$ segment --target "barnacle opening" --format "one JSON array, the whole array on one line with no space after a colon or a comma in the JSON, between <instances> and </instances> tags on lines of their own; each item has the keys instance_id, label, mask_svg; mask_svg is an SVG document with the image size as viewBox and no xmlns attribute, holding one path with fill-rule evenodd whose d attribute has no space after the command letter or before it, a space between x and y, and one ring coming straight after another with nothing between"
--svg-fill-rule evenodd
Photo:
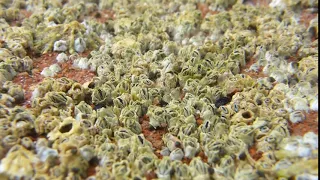
<instances>
[{"instance_id":1,"label":"barnacle opening","mask_svg":"<svg viewBox=\"0 0 320 180\"><path fill-rule=\"evenodd\" d=\"M246 111L242 113L242 117L246 119L248 119L252 117L253 116L252 112L248 111Z\"/></svg>"},{"instance_id":2,"label":"barnacle opening","mask_svg":"<svg viewBox=\"0 0 320 180\"><path fill-rule=\"evenodd\" d=\"M70 124L63 125L63 126L59 128L59 131L62 133L66 133L70 131L72 129L73 125L72 123L68 123Z\"/></svg>"}]
</instances>

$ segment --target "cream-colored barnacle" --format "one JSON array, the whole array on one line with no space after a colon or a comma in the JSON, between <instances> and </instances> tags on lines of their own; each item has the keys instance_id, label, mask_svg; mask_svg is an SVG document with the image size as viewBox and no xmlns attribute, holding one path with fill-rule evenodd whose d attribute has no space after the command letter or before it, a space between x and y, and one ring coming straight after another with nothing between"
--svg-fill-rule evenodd
<instances>
[{"instance_id":1,"label":"cream-colored barnacle","mask_svg":"<svg viewBox=\"0 0 320 180\"><path fill-rule=\"evenodd\" d=\"M166 118L165 120L164 113L164 108L151 105L148 109L147 116L149 116L150 120L149 124L154 128L161 127L163 127L167 125Z\"/></svg>"},{"instance_id":2,"label":"cream-colored barnacle","mask_svg":"<svg viewBox=\"0 0 320 180\"><path fill-rule=\"evenodd\" d=\"M183 139L183 145L185 154L185 158L186 156L187 158L192 159L200 150L200 144L199 144L197 139L193 137L187 137Z\"/></svg>"},{"instance_id":3,"label":"cream-colored barnacle","mask_svg":"<svg viewBox=\"0 0 320 180\"><path fill-rule=\"evenodd\" d=\"M124 127L126 127L132 131L132 132L136 134L140 134L142 130L141 125L140 125L137 117L132 117L130 118L125 118L123 121Z\"/></svg>"},{"instance_id":4,"label":"cream-colored barnacle","mask_svg":"<svg viewBox=\"0 0 320 180\"><path fill-rule=\"evenodd\" d=\"M69 117L65 119L58 125L60 126L55 127L47 136L49 140L55 140L59 138L67 137L73 134L78 135L82 133L83 131L84 130L80 127L80 123L76 121L76 120L71 117Z\"/></svg>"},{"instance_id":5,"label":"cream-colored barnacle","mask_svg":"<svg viewBox=\"0 0 320 180\"><path fill-rule=\"evenodd\" d=\"M159 178L166 179L170 179L172 173L173 167L172 168L171 163L169 157L166 156L164 157L156 163L156 167L157 167L155 171L158 177Z\"/></svg>"},{"instance_id":6,"label":"cream-colored barnacle","mask_svg":"<svg viewBox=\"0 0 320 180\"><path fill-rule=\"evenodd\" d=\"M237 166L236 171L234 175L234 178L237 179L258 179L259 177L259 176L256 170L251 165L244 161L240 161L240 164Z\"/></svg>"},{"instance_id":7,"label":"cream-colored barnacle","mask_svg":"<svg viewBox=\"0 0 320 180\"><path fill-rule=\"evenodd\" d=\"M170 164L172 164L174 171L173 177L177 179L191 180L192 179L190 171L188 165L185 164L180 161L174 161Z\"/></svg>"},{"instance_id":8,"label":"cream-colored barnacle","mask_svg":"<svg viewBox=\"0 0 320 180\"><path fill-rule=\"evenodd\" d=\"M110 89L106 88L95 88L92 93L92 102L96 105L105 105L105 104L110 102L111 100L111 94Z\"/></svg>"},{"instance_id":9,"label":"cream-colored barnacle","mask_svg":"<svg viewBox=\"0 0 320 180\"><path fill-rule=\"evenodd\" d=\"M115 107L117 107L121 109L127 106L129 103L131 99L131 95L126 93L123 93L122 95L113 99L113 103Z\"/></svg>"},{"instance_id":10,"label":"cream-colored barnacle","mask_svg":"<svg viewBox=\"0 0 320 180\"><path fill-rule=\"evenodd\" d=\"M170 133L166 133L162 138L162 139L164 143L168 148L171 152L172 151L177 148L181 147L182 143L178 138Z\"/></svg>"},{"instance_id":11,"label":"cream-colored barnacle","mask_svg":"<svg viewBox=\"0 0 320 180\"><path fill-rule=\"evenodd\" d=\"M253 136L255 128L251 125L247 125L243 122L240 122L240 123L230 126L230 135L236 138L241 140L247 144L250 145L252 145L254 138L254 136Z\"/></svg>"},{"instance_id":12,"label":"cream-colored barnacle","mask_svg":"<svg viewBox=\"0 0 320 180\"><path fill-rule=\"evenodd\" d=\"M59 147L60 154L59 158L60 162L61 162L59 166L62 174L67 174L71 172L75 172L76 173L82 177L85 177L87 174L88 163L81 155L81 153L78 147L74 144L70 142L64 142L60 144L59 145L58 149Z\"/></svg>"},{"instance_id":13,"label":"cream-colored barnacle","mask_svg":"<svg viewBox=\"0 0 320 180\"><path fill-rule=\"evenodd\" d=\"M218 112L220 112L222 117L223 116L226 118L230 118L234 113L234 112L231 108L230 106L221 106L218 108Z\"/></svg>"},{"instance_id":14,"label":"cream-colored barnacle","mask_svg":"<svg viewBox=\"0 0 320 180\"><path fill-rule=\"evenodd\" d=\"M56 79L53 84L52 87L53 91L60 91L67 92L71 87L74 83L75 82L71 79L65 77L61 77L61 78Z\"/></svg>"},{"instance_id":15,"label":"cream-colored barnacle","mask_svg":"<svg viewBox=\"0 0 320 180\"><path fill-rule=\"evenodd\" d=\"M129 176L131 172L130 165L129 167L129 162L126 160L122 160L122 161L114 163L112 166L112 174L117 178L122 178L120 177L126 178L124 177L129 177Z\"/></svg>"},{"instance_id":16,"label":"cream-colored barnacle","mask_svg":"<svg viewBox=\"0 0 320 180\"><path fill-rule=\"evenodd\" d=\"M26 149L22 146L20 145L16 145L11 148L4 159L2 159L0 166L0 173L3 173L8 176L8 177L13 179L16 178L20 179L21 178L31 179L34 175L34 171L33 166L39 161L37 157L30 151Z\"/></svg>"},{"instance_id":17,"label":"cream-colored barnacle","mask_svg":"<svg viewBox=\"0 0 320 180\"><path fill-rule=\"evenodd\" d=\"M34 123L36 132L39 134L45 134L51 132L55 127L59 125L62 120L57 116L53 116L51 113L45 113L41 114L35 119Z\"/></svg>"},{"instance_id":18,"label":"cream-colored barnacle","mask_svg":"<svg viewBox=\"0 0 320 180\"><path fill-rule=\"evenodd\" d=\"M130 130L129 129L120 127L120 128L114 131L114 134L115 138L117 141L121 139L125 139L129 138L135 134Z\"/></svg>"},{"instance_id":19,"label":"cream-colored barnacle","mask_svg":"<svg viewBox=\"0 0 320 180\"><path fill-rule=\"evenodd\" d=\"M2 146L5 150L9 150L9 149L17 144L19 144L21 140L20 138L14 135L9 135L5 136L2 140Z\"/></svg>"},{"instance_id":20,"label":"cream-colored barnacle","mask_svg":"<svg viewBox=\"0 0 320 180\"><path fill-rule=\"evenodd\" d=\"M294 111L290 113L289 118L289 119L292 123L296 123L304 121L306 117L305 118L305 114L301 111Z\"/></svg>"},{"instance_id":21,"label":"cream-colored barnacle","mask_svg":"<svg viewBox=\"0 0 320 180\"><path fill-rule=\"evenodd\" d=\"M182 160L184 156L184 153L182 149L178 148L174 149L173 151L171 151L170 155L169 155L171 160Z\"/></svg>"},{"instance_id":22,"label":"cream-colored barnacle","mask_svg":"<svg viewBox=\"0 0 320 180\"><path fill-rule=\"evenodd\" d=\"M2 91L8 92L7 93L7 94L14 98L16 104L17 103L18 103L24 100L24 92L21 86L13 83L12 81L8 81L3 84Z\"/></svg>"},{"instance_id":23,"label":"cream-colored barnacle","mask_svg":"<svg viewBox=\"0 0 320 180\"><path fill-rule=\"evenodd\" d=\"M236 123L243 122L248 124L253 122L255 118L255 114L250 110L240 110L239 112L232 116L231 121L231 122Z\"/></svg>"},{"instance_id":24,"label":"cream-colored barnacle","mask_svg":"<svg viewBox=\"0 0 320 180\"><path fill-rule=\"evenodd\" d=\"M153 153L144 153L139 155L138 156L134 162L135 165L137 169L138 173L143 175L144 173L149 172L153 167L154 169L156 157Z\"/></svg>"},{"instance_id":25,"label":"cream-colored barnacle","mask_svg":"<svg viewBox=\"0 0 320 180\"><path fill-rule=\"evenodd\" d=\"M53 105L53 106L58 108L63 107L68 107L73 104L73 102L71 98L66 95L66 93L62 92L49 92L45 95L44 99L51 105Z\"/></svg>"},{"instance_id":26,"label":"cream-colored barnacle","mask_svg":"<svg viewBox=\"0 0 320 180\"><path fill-rule=\"evenodd\" d=\"M292 105L294 110L299 111L308 111L309 109L308 103L307 99L299 97L295 97L291 99L290 98L290 102Z\"/></svg>"},{"instance_id":27,"label":"cream-colored barnacle","mask_svg":"<svg viewBox=\"0 0 320 180\"><path fill-rule=\"evenodd\" d=\"M211 141L207 143L204 147L204 150L205 154L208 158L208 163L217 163L219 162L221 157L222 157L226 154L225 143L223 140L211 140Z\"/></svg>"},{"instance_id":28,"label":"cream-colored barnacle","mask_svg":"<svg viewBox=\"0 0 320 180\"><path fill-rule=\"evenodd\" d=\"M206 180L210 179L211 174L210 167L209 165L201 160L200 157L194 157L190 163L189 168L191 174L194 179L202 179Z\"/></svg>"},{"instance_id":29,"label":"cream-colored barnacle","mask_svg":"<svg viewBox=\"0 0 320 180\"><path fill-rule=\"evenodd\" d=\"M189 137L193 137L197 138L198 136L197 125L194 123L189 123L185 124L181 126L180 126L178 135L179 139L183 140L184 138Z\"/></svg>"},{"instance_id":30,"label":"cream-colored barnacle","mask_svg":"<svg viewBox=\"0 0 320 180\"><path fill-rule=\"evenodd\" d=\"M84 100L85 94L84 95L84 90L83 86L79 83L75 82L77 83L72 84L72 85L68 91L67 90L67 95L72 98L75 102L76 104Z\"/></svg>"},{"instance_id":31,"label":"cream-colored barnacle","mask_svg":"<svg viewBox=\"0 0 320 180\"><path fill-rule=\"evenodd\" d=\"M26 112L22 112L15 115L12 119L11 125L14 129L13 134L14 134L20 137L27 135L34 127L33 120L34 122L34 116L29 113L25 111Z\"/></svg>"}]
</instances>

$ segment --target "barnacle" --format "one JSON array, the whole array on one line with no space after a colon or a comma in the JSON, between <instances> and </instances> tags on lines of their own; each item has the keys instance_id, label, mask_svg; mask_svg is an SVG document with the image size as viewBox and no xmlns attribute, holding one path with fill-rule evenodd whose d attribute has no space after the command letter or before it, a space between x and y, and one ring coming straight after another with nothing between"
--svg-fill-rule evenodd
<instances>
[{"instance_id":1,"label":"barnacle","mask_svg":"<svg viewBox=\"0 0 320 180\"><path fill-rule=\"evenodd\" d=\"M76 121L76 120L71 117L67 117L69 118L64 119L64 121L59 124L60 125L56 127L47 135L49 140L55 140L59 138L67 137L74 134L76 135L80 135L83 131L81 127L80 128L80 123Z\"/></svg>"},{"instance_id":2,"label":"barnacle","mask_svg":"<svg viewBox=\"0 0 320 180\"><path fill-rule=\"evenodd\" d=\"M163 157L160 161L159 159L156 165L157 169L156 168L156 173L158 177L158 178L169 179L170 179L172 173L173 167L172 169L171 163L169 157L165 157L167 156Z\"/></svg>"},{"instance_id":3,"label":"barnacle","mask_svg":"<svg viewBox=\"0 0 320 180\"><path fill-rule=\"evenodd\" d=\"M34 174L33 167L34 164L37 163L38 159L32 152L19 145L17 145L12 147L6 156L1 162L0 167L0 172L11 178L32 178ZM19 172L18 174L15 172Z\"/></svg>"},{"instance_id":4,"label":"barnacle","mask_svg":"<svg viewBox=\"0 0 320 180\"><path fill-rule=\"evenodd\" d=\"M152 1L125 1L103 0L77 1L5 0L0 2L0 114L1 159L0 179L150 179L150 175L160 179L282 179L317 178L318 133L307 133L298 137L291 129L311 122L308 113L316 114L318 101L318 52L317 1L272 1L269 5L251 1L176 1L172 2ZM82 84L74 79L83 78L70 76L69 64L77 71L90 71L97 76ZM20 155L12 160L11 155L20 153L26 155L21 159ZM29 91L33 91L30 100L32 107L28 107ZM38 61L42 52L47 62ZM52 50L57 53L46 54ZM23 168L20 162L26 162ZM91 174L95 165L95 174ZM52 64L51 59L58 62Z\"/></svg>"}]
</instances>

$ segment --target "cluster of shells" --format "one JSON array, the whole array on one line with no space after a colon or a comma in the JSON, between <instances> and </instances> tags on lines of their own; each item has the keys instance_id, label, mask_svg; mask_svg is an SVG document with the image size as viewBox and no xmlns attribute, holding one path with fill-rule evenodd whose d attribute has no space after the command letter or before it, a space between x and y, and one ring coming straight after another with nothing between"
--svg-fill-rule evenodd
<instances>
[{"instance_id":1,"label":"cluster of shells","mask_svg":"<svg viewBox=\"0 0 320 180\"><path fill-rule=\"evenodd\" d=\"M310 131L303 136L290 136L289 123L298 123L305 120L305 112L318 111L318 16L311 20L307 28L300 24L299 15L302 8L311 11L318 11L317 1L296 1L284 0L272 1L268 7L253 6L240 1L179 0L171 1L159 0L141 1L89 0L50 1L32 0L1 0L0 5L0 92L0 179L145 179L147 174L154 172L159 179L285 179L294 177L298 179L318 179L318 135ZM56 62L72 61L75 68L88 69L95 72L97 76L83 84L66 77L53 78L61 70L58 63L43 70L41 74L46 78L36 86L31 98L31 108L19 106L25 100L24 89L11 81L20 72L32 72L33 58L28 56L29 51L41 54L53 51L59 52ZM165 130L162 140L164 145L158 154L152 144L144 136L141 120L147 118L151 131ZM100 23L89 16L95 11L113 10L115 18ZM257 60L246 71L254 73L261 71L266 77L254 78L241 71L252 57ZM204 18L198 7L198 3L207 3L210 10L219 13L207 13ZM253 159L248 151L253 145L262 156L257 160ZM22 10L34 12L30 17L22 18ZM95 175L88 175L88 168L95 166ZM12 26L10 22L23 18L20 24ZM87 57L78 56L85 51L91 51ZM287 61L293 55L297 61ZM204 153L205 160L198 155Z\"/></svg>"}]
</instances>

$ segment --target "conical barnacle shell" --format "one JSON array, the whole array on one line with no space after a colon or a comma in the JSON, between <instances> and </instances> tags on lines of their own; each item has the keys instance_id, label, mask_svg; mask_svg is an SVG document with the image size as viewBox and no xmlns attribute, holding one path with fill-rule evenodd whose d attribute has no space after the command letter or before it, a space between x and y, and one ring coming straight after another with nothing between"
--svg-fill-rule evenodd
<instances>
[{"instance_id":1,"label":"conical barnacle shell","mask_svg":"<svg viewBox=\"0 0 320 180\"><path fill-rule=\"evenodd\" d=\"M200 157L196 157L194 158L193 158L189 165L189 167L191 174L194 179L200 178L201 179L210 179L209 166L209 165L201 161Z\"/></svg>"},{"instance_id":2,"label":"conical barnacle shell","mask_svg":"<svg viewBox=\"0 0 320 180\"><path fill-rule=\"evenodd\" d=\"M62 120L57 116L55 116L50 113L42 113L36 118L34 123L35 125L35 129L38 134L43 134L51 132L54 128L58 126Z\"/></svg>"},{"instance_id":3,"label":"conical barnacle shell","mask_svg":"<svg viewBox=\"0 0 320 180\"><path fill-rule=\"evenodd\" d=\"M246 124L253 122L255 118L255 116L253 112L249 110L240 110L239 112L234 115L233 115L231 120L233 123L237 123L241 122L248 123Z\"/></svg>"},{"instance_id":4,"label":"conical barnacle shell","mask_svg":"<svg viewBox=\"0 0 320 180\"><path fill-rule=\"evenodd\" d=\"M190 159L191 159L198 153L200 149L200 145L197 141L197 139L192 137L188 137L183 140L183 144L185 155L185 157L189 158Z\"/></svg>"},{"instance_id":5,"label":"conical barnacle shell","mask_svg":"<svg viewBox=\"0 0 320 180\"><path fill-rule=\"evenodd\" d=\"M156 163L156 171L155 171L158 177L159 178L166 179L170 179L171 173L173 168L172 168L169 157L166 156L164 157Z\"/></svg>"},{"instance_id":6,"label":"conical barnacle shell","mask_svg":"<svg viewBox=\"0 0 320 180\"><path fill-rule=\"evenodd\" d=\"M47 102L55 107L59 108L62 107L68 107L72 105L73 103L72 99L65 94L67 93L61 92L49 92L44 96L46 97L44 97Z\"/></svg>"},{"instance_id":7,"label":"conical barnacle shell","mask_svg":"<svg viewBox=\"0 0 320 180\"><path fill-rule=\"evenodd\" d=\"M129 161L123 160L122 161L114 163L112 166L112 172L113 176L117 177L115 178L119 178L123 177L121 178L129 177L130 173L131 173L131 169L128 162Z\"/></svg>"},{"instance_id":8,"label":"conical barnacle shell","mask_svg":"<svg viewBox=\"0 0 320 180\"><path fill-rule=\"evenodd\" d=\"M20 138L14 135L9 135L5 136L2 140L2 147L8 150L15 145L20 143Z\"/></svg>"},{"instance_id":9,"label":"conical barnacle shell","mask_svg":"<svg viewBox=\"0 0 320 180\"><path fill-rule=\"evenodd\" d=\"M76 120L71 117L69 117L65 119L58 125L60 126L55 127L47 136L49 140L55 140L59 138L67 137L73 134L78 134L78 135L82 133L83 131L84 130L80 127L80 123L76 121Z\"/></svg>"},{"instance_id":10,"label":"conical barnacle shell","mask_svg":"<svg viewBox=\"0 0 320 180\"><path fill-rule=\"evenodd\" d=\"M75 102L76 103L77 103L84 100L85 97L84 90L83 86L79 83L74 83L70 88L67 93L68 96L72 98Z\"/></svg>"},{"instance_id":11,"label":"conical barnacle shell","mask_svg":"<svg viewBox=\"0 0 320 180\"><path fill-rule=\"evenodd\" d=\"M129 138L135 134L130 130L129 129L120 127L119 129L115 130L114 134L115 138L117 141L121 139L125 139Z\"/></svg>"},{"instance_id":12,"label":"conical barnacle shell","mask_svg":"<svg viewBox=\"0 0 320 180\"><path fill-rule=\"evenodd\" d=\"M59 165L61 169L62 174L77 171L80 176L85 177L87 173L88 163L80 154L80 151L78 147L74 144L69 142L66 142L59 145L59 149L61 153L60 156L60 160L61 164Z\"/></svg>"},{"instance_id":13,"label":"conical barnacle shell","mask_svg":"<svg viewBox=\"0 0 320 180\"><path fill-rule=\"evenodd\" d=\"M0 173L4 173L10 177L11 178L24 178L28 179L33 177L34 173L33 168L34 165L38 160L34 154L23 147L19 145L17 145L12 147L4 159L2 159L0 166Z\"/></svg>"}]
</instances>

